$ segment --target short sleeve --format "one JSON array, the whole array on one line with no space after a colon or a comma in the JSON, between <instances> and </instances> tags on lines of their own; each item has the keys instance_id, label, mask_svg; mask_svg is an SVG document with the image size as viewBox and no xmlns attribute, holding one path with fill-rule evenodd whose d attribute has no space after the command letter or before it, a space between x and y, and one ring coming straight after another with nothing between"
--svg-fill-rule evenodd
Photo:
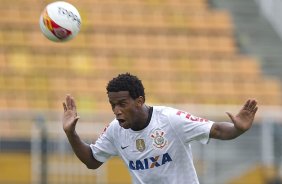
<instances>
[{"instance_id":1,"label":"short sleeve","mask_svg":"<svg viewBox=\"0 0 282 184\"><path fill-rule=\"evenodd\" d=\"M209 136L212 125L215 122L206 119L195 116L187 112L175 109L170 109L169 116L169 120L171 125L176 131L179 137L185 142L189 142L194 141L194 140L199 141L203 144L207 144L209 140Z\"/></svg>"},{"instance_id":2,"label":"short sleeve","mask_svg":"<svg viewBox=\"0 0 282 184\"><path fill-rule=\"evenodd\" d=\"M104 131L96 141L94 144L90 144L90 147L92 151L94 158L101 162L105 162L107 160L112 156L116 156L117 154L117 150L114 144L112 132L113 132L112 129L114 128L112 124L111 124L107 127L106 127Z\"/></svg>"}]
</instances>

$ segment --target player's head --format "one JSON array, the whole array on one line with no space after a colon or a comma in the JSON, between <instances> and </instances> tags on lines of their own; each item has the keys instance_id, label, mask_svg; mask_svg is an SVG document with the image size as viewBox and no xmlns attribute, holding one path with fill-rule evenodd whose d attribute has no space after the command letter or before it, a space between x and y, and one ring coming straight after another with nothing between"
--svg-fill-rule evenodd
<instances>
[{"instance_id":1,"label":"player's head","mask_svg":"<svg viewBox=\"0 0 282 184\"><path fill-rule=\"evenodd\" d=\"M114 78L110 81L107 86L107 92L110 104L115 115L117 120L119 121L120 126L126 129L130 128L134 130L139 128L146 120L146 115L144 112L144 107L145 99L144 88L142 82L135 76L128 73L123 74L119 74L116 78Z\"/></svg>"},{"instance_id":2,"label":"player's head","mask_svg":"<svg viewBox=\"0 0 282 184\"><path fill-rule=\"evenodd\" d=\"M110 81L109 82L107 86L107 93L111 92L128 91L131 98L134 99L135 99L141 96L144 98L144 102L145 100L145 94L143 85L141 80L136 76L132 75L129 73L123 73L125 74L120 74L116 77L114 78Z\"/></svg>"}]
</instances>

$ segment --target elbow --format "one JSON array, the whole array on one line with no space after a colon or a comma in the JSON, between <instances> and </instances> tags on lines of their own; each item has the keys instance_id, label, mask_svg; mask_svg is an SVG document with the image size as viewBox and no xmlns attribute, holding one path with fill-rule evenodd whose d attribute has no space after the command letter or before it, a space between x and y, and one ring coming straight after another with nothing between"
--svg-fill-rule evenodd
<instances>
[{"instance_id":1,"label":"elbow","mask_svg":"<svg viewBox=\"0 0 282 184\"><path fill-rule=\"evenodd\" d=\"M84 163L88 169L90 169L94 170L99 168L103 163L98 161L94 159L95 160L92 160L86 163Z\"/></svg>"},{"instance_id":2,"label":"elbow","mask_svg":"<svg viewBox=\"0 0 282 184\"><path fill-rule=\"evenodd\" d=\"M238 136L223 136L222 135L221 140L232 140L236 138Z\"/></svg>"},{"instance_id":3,"label":"elbow","mask_svg":"<svg viewBox=\"0 0 282 184\"><path fill-rule=\"evenodd\" d=\"M85 164L88 169L94 170L99 168L99 166L97 166L90 164Z\"/></svg>"},{"instance_id":4,"label":"elbow","mask_svg":"<svg viewBox=\"0 0 282 184\"><path fill-rule=\"evenodd\" d=\"M231 140L236 138L237 137L239 136L233 134L229 132L225 132L217 131L216 133L215 131L211 137L212 138L220 140Z\"/></svg>"},{"instance_id":5,"label":"elbow","mask_svg":"<svg viewBox=\"0 0 282 184\"><path fill-rule=\"evenodd\" d=\"M210 134L210 138L212 138L222 140L231 140L236 138L243 133L242 131L238 131L234 126L233 124L227 123L215 123L212 127Z\"/></svg>"},{"instance_id":6,"label":"elbow","mask_svg":"<svg viewBox=\"0 0 282 184\"><path fill-rule=\"evenodd\" d=\"M218 133L217 135L212 138L214 138L220 140L232 140L238 137L239 135L236 134L236 135L229 133Z\"/></svg>"}]
</instances>

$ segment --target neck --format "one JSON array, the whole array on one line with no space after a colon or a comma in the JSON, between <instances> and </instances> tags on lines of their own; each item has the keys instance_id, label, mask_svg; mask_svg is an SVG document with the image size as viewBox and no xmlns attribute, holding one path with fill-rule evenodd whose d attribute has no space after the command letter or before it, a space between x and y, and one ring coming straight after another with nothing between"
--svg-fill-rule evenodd
<instances>
[{"instance_id":1,"label":"neck","mask_svg":"<svg viewBox=\"0 0 282 184\"><path fill-rule=\"evenodd\" d=\"M140 116L141 114L139 121L140 122L135 125L139 125L137 127L133 128L132 129L132 130L137 131L141 130L147 127L150 121L149 120L149 113L150 107L146 105L143 105L142 110Z\"/></svg>"}]
</instances>

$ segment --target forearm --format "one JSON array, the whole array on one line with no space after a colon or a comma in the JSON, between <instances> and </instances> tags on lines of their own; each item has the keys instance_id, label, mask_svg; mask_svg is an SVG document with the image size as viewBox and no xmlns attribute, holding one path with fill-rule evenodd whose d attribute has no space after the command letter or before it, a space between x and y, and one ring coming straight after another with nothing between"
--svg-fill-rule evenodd
<instances>
[{"instance_id":1,"label":"forearm","mask_svg":"<svg viewBox=\"0 0 282 184\"><path fill-rule=\"evenodd\" d=\"M217 122L215 123L214 123L211 129L210 136L211 138L223 140L228 140L233 139L239 136L245 132L245 131L240 130L233 125L235 124L228 122Z\"/></svg>"},{"instance_id":2,"label":"forearm","mask_svg":"<svg viewBox=\"0 0 282 184\"><path fill-rule=\"evenodd\" d=\"M67 137L72 148L77 157L89 168L91 169L95 169L99 167L102 163L99 162L93 157L90 145L82 141L76 132L74 131L75 132L67 133L66 132Z\"/></svg>"}]
</instances>

